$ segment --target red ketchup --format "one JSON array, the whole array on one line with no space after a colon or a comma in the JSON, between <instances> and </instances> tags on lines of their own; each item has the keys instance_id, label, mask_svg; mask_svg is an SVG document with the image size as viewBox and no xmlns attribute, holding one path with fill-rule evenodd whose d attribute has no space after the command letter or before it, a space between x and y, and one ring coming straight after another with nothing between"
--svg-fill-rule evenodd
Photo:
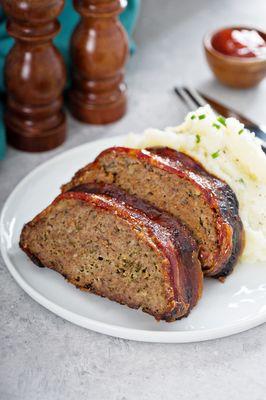
<instances>
[{"instance_id":1,"label":"red ketchup","mask_svg":"<svg viewBox=\"0 0 266 400\"><path fill-rule=\"evenodd\" d=\"M258 31L250 29L243 29L239 28L233 29L229 28L221 31L215 34L212 39L212 44L215 50L225 55L236 57L245 58L258 57L262 58L266 58L266 42L265 40Z\"/></svg>"}]
</instances>

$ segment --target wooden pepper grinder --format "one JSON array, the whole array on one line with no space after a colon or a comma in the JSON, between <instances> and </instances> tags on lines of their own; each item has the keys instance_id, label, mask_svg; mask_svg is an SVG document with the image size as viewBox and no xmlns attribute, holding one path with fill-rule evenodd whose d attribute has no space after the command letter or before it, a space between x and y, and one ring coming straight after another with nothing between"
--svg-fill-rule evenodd
<instances>
[{"instance_id":1,"label":"wooden pepper grinder","mask_svg":"<svg viewBox=\"0 0 266 400\"><path fill-rule=\"evenodd\" d=\"M62 93L66 80L66 72L64 62L59 52L52 43L52 39L60 29L59 23L56 19L64 5L64 0L3 0L3 6L8 19L7 29L10 35L15 38L15 44L7 57L5 67L5 81L7 92L7 104L5 116L5 120L7 131L7 137L10 144L19 149L32 152L49 150L59 145L65 140L66 128L66 119L62 107L63 102Z\"/></svg>"},{"instance_id":2,"label":"wooden pepper grinder","mask_svg":"<svg viewBox=\"0 0 266 400\"><path fill-rule=\"evenodd\" d=\"M74 0L74 5L76 9L81 15L81 19L72 36L71 45L72 72L73 84L69 96L69 101L70 109L74 117L84 122L95 124L103 124L112 122L117 120L123 116L126 110L126 87L124 83L124 67L128 54L128 43L127 36L122 25L118 19L118 14L126 7L127 3L125 0Z\"/></svg>"}]
</instances>

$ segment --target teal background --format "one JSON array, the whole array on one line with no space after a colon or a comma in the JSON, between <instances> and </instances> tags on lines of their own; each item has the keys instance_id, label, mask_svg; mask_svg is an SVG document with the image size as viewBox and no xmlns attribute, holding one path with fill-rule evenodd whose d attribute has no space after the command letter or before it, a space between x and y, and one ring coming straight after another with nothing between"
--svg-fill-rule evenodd
<instances>
[{"instance_id":1,"label":"teal background","mask_svg":"<svg viewBox=\"0 0 266 400\"><path fill-rule=\"evenodd\" d=\"M5 58L14 42L12 38L7 35L6 28L6 21L2 9L0 9L0 91L1 95L0 100L0 159L4 158L6 150L5 129L3 122L3 103L4 83L3 71L4 67ZM59 18L61 25L61 31L54 41L55 44L61 52L67 65L70 63L68 50L70 37L74 28L79 20L79 16L73 7L72 0L66 0L64 9ZM124 26L128 34L130 43L130 48L131 54L135 49L135 45L131 37L133 31L136 23L140 7L140 0L128 0L128 4L124 12L120 15L120 19Z\"/></svg>"}]
</instances>

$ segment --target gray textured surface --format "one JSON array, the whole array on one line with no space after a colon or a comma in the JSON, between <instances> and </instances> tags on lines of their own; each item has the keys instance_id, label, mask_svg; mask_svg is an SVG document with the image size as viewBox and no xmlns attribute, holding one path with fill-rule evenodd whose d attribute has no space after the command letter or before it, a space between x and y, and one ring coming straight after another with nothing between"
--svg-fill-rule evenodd
<instances>
[{"instance_id":1,"label":"gray textured surface","mask_svg":"<svg viewBox=\"0 0 266 400\"><path fill-rule=\"evenodd\" d=\"M266 325L232 337L198 344L170 345L139 343L112 338L77 327L59 318L37 304L18 287L0 260L0 400L78 400L93 399L97 400L172 399L260 400L265 399L266 385ZM265 27L266 0L163 0L144 0L141 16L136 34L138 50L129 63L127 73L129 88L129 110L127 116L118 123L107 127L88 127L69 119L69 136L65 145L55 151L40 155L26 154L10 149L6 160L0 164L1 182L0 200L1 204L19 181L38 164L68 148L101 137L126 133L130 130L139 131L148 126L160 127L175 124L183 118L184 111L172 93L173 84L179 82L193 84L258 120L265 119L266 82L256 89L242 92L226 89L214 81L205 62L201 47L201 39L206 30L232 23L240 23Z\"/></svg>"}]
</instances>

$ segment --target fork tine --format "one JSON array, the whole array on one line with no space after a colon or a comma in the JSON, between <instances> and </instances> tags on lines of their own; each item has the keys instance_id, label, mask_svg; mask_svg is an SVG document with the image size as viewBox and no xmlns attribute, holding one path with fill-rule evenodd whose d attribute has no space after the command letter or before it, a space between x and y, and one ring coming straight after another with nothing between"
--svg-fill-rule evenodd
<instances>
[{"instance_id":1,"label":"fork tine","mask_svg":"<svg viewBox=\"0 0 266 400\"><path fill-rule=\"evenodd\" d=\"M198 107L202 107L206 105L207 103L204 99L199 93L197 90L191 87L185 87L183 88L186 92L194 101L198 106Z\"/></svg>"},{"instance_id":2,"label":"fork tine","mask_svg":"<svg viewBox=\"0 0 266 400\"><path fill-rule=\"evenodd\" d=\"M184 103L187 108L189 108L188 104L186 102L186 100L185 100L180 92L178 87L174 87L174 90L176 94L177 94L180 99L182 103Z\"/></svg>"},{"instance_id":3,"label":"fork tine","mask_svg":"<svg viewBox=\"0 0 266 400\"><path fill-rule=\"evenodd\" d=\"M175 89L174 89L176 93L189 110L193 110L198 107L194 100L187 94L183 88L179 87L175 87Z\"/></svg>"}]
</instances>

